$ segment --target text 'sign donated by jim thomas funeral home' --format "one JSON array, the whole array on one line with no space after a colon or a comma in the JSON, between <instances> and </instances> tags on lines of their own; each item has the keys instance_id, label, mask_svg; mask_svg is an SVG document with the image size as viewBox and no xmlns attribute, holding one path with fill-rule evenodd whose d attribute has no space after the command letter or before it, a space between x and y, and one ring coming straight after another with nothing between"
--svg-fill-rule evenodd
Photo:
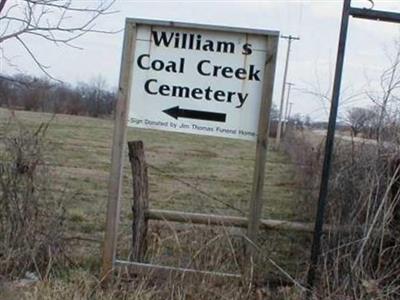
<instances>
[{"instance_id":1,"label":"text 'sign donated by jim thomas funeral home'","mask_svg":"<svg viewBox=\"0 0 400 300\"><path fill-rule=\"evenodd\" d=\"M266 59L267 38L261 35L198 29L190 29L137 24L134 61L130 100L130 108L128 126L172 131L252 140L256 139L263 84L263 76Z\"/></svg>"}]
</instances>

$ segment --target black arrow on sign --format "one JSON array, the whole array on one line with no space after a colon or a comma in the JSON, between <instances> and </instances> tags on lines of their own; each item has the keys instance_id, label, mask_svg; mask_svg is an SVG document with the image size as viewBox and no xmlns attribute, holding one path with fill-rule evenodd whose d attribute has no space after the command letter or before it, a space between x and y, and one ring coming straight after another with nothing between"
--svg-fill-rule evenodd
<instances>
[{"instance_id":1,"label":"black arrow on sign","mask_svg":"<svg viewBox=\"0 0 400 300\"><path fill-rule=\"evenodd\" d=\"M164 110L163 111L163 112L176 119L178 119L178 117L194 119L212 121L221 122L225 122L226 120L226 114L213 112L201 111L192 110L180 109L179 106L177 106Z\"/></svg>"}]
</instances>

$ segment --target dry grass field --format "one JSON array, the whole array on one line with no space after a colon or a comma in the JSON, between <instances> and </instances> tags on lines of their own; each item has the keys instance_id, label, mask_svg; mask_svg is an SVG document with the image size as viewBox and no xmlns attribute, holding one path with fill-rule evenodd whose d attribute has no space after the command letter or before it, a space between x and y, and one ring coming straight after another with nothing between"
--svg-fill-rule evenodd
<instances>
[{"instance_id":1,"label":"dry grass field","mask_svg":"<svg viewBox=\"0 0 400 300\"><path fill-rule=\"evenodd\" d=\"M150 204L152 208L159 208L192 212L238 215L246 215L251 188L255 149L255 143L238 140L180 134L148 130L129 129L128 140L140 140L144 142L149 171ZM16 111L16 118L22 127L33 129L38 127L41 123L50 121L45 144L45 159L52 183L50 188L56 198L62 198L66 208L68 235L71 239L71 258L75 263L73 269L80 274L96 278L98 276L106 209L108 172L110 167L110 158L113 124L111 120L61 115ZM296 181L294 167L285 154L271 149L267 155L267 167L265 180L263 218L292 220L301 221L303 217L295 214L296 200L303 195ZM262 237L268 247L263 254L296 276L304 271L304 264L308 256L308 248L304 243L310 237L298 233L280 232L263 232ZM127 158L125 164L121 218L119 237L118 256L126 258L130 249L131 203L132 192L130 168ZM16 132L17 128L15 119L8 110L0 109L0 137L10 136ZM176 257L173 245L184 242L172 238L171 244L163 249L161 257ZM65 286L74 285L69 271L53 280L64 282ZM174 234L173 225L160 222L152 222L153 237L158 228L169 228ZM185 246L179 250L180 262L169 259L170 264L185 265L182 252ZM265 271L282 275L277 269L270 265ZM48 284L42 284L37 291L49 289ZM212 262L202 267L213 267ZM191 237L188 242L192 242L195 238Z\"/></svg>"}]
</instances>

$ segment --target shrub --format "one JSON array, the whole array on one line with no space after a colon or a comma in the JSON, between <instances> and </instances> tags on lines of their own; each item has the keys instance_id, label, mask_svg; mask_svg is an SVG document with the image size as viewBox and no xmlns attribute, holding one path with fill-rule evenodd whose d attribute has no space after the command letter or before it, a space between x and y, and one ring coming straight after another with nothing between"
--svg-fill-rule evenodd
<instances>
[{"instance_id":1,"label":"shrub","mask_svg":"<svg viewBox=\"0 0 400 300\"><path fill-rule=\"evenodd\" d=\"M64 209L61 201L48 191L51 184L51 177L43 159L43 150L45 139L45 134L49 124L42 124L37 128L26 128L14 118L6 127L7 135L0 140L0 255L0 272L11 278L21 276L27 271L36 273L42 278L48 275L53 265L61 259L64 248Z\"/></svg>"},{"instance_id":2,"label":"shrub","mask_svg":"<svg viewBox=\"0 0 400 300\"><path fill-rule=\"evenodd\" d=\"M336 141L329 187L328 203L325 222L335 226L346 226L350 232L333 231L323 236L322 251L319 274L321 275L316 291L317 297L325 299L400 299L400 241L399 237L400 223L398 212L400 205L400 162L393 157L399 156L395 149L387 147L378 149L379 145L371 143L358 143L337 139ZM310 182L319 183L319 173L322 166L321 155L310 155L310 139L299 133L291 132L284 144L288 152L297 164L303 163L305 159L308 164L305 168L298 168L304 182ZM307 199L307 207L312 207L310 217L314 216L318 191L314 188Z\"/></svg>"}]
</instances>

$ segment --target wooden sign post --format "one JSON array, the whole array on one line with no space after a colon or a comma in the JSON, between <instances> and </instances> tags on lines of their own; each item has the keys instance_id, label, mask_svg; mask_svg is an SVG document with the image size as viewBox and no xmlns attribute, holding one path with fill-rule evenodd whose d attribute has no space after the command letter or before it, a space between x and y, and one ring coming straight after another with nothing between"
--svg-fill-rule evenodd
<instances>
[{"instance_id":1,"label":"wooden sign post","mask_svg":"<svg viewBox=\"0 0 400 300\"><path fill-rule=\"evenodd\" d=\"M248 140L257 142L253 185L248 218L248 236L251 241L256 240L262 209L262 198L269 125L269 117L271 109L279 32L273 31L149 20L127 19L126 23L113 141L105 238L103 248L102 279L106 281L116 265L134 265L139 268L155 267L137 263L116 261L116 242L119 220L126 130L127 126ZM162 271L171 267L158 266Z\"/></svg>"},{"instance_id":2,"label":"wooden sign post","mask_svg":"<svg viewBox=\"0 0 400 300\"><path fill-rule=\"evenodd\" d=\"M249 212L248 237L250 240L255 241L258 231L262 208L262 198L264 182L265 172L266 154L267 150L270 121L270 115L272 104L273 88L276 63L276 49L274 53L272 50L278 48L278 38L270 38L268 41L268 47L271 51L269 56L267 58L264 73L265 82L263 86L262 97L258 128L258 136L257 141L255 163L253 179L252 194L250 201Z\"/></svg>"},{"instance_id":3,"label":"wooden sign post","mask_svg":"<svg viewBox=\"0 0 400 300\"><path fill-rule=\"evenodd\" d=\"M120 212L120 207L122 184L124 153L126 138L127 120L129 105L129 98L131 90L132 69L136 37L136 28L135 23L130 22L126 22L123 50L121 62L121 66L115 117L111 161L111 167L108 190L108 199L106 223L102 260L102 272L101 279L105 282L114 268L115 261L118 227Z\"/></svg>"}]
</instances>

